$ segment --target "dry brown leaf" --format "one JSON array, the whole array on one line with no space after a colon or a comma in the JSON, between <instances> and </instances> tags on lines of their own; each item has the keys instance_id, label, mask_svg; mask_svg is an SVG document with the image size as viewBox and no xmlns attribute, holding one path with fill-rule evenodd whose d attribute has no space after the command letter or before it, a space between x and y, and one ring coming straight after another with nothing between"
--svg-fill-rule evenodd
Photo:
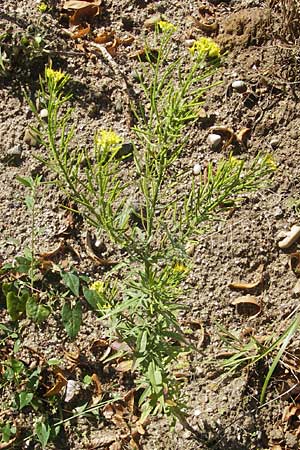
<instances>
[{"instance_id":1,"label":"dry brown leaf","mask_svg":"<svg viewBox=\"0 0 300 450\"><path fill-rule=\"evenodd\" d=\"M237 298L232 301L232 305L236 306L236 307L238 314L251 317L252 318L256 317L261 311L261 306L259 300L254 296L248 295L244 295L246 296L241 296Z\"/></svg>"},{"instance_id":2,"label":"dry brown leaf","mask_svg":"<svg viewBox=\"0 0 300 450\"><path fill-rule=\"evenodd\" d=\"M89 24L85 27L79 27L71 36L72 39L76 39L81 38L89 34L91 30L91 28Z\"/></svg>"},{"instance_id":3,"label":"dry brown leaf","mask_svg":"<svg viewBox=\"0 0 300 450\"><path fill-rule=\"evenodd\" d=\"M281 446L282 445L276 444L275 445L271 445L273 446L269 449L272 450L283 450Z\"/></svg>"},{"instance_id":4,"label":"dry brown leaf","mask_svg":"<svg viewBox=\"0 0 300 450\"><path fill-rule=\"evenodd\" d=\"M72 9L76 10L81 9L86 7L97 6L97 7L101 5L102 1L103 0L94 0L90 1L86 0L65 0L63 7L65 9Z\"/></svg>"},{"instance_id":5,"label":"dry brown leaf","mask_svg":"<svg viewBox=\"0 0 300 450\"><path fill-rule=\"evenodd\" d=\"M115 34L115 32L113 31L102 31L101 33L97 34L97 35L93 41L99 44L105 44L109 42L113 41Z\"/></svg>"},{"instance_id":6,"label":"dry brown leaf","mask_svg":"<svg viewBox=\"0 0 300 450\"><path fill-rule=\"evenodd\" d=\"M60 393L63 388L67 385L67 380L61 372L57 372L56 377L57 377L55 385L47 391L44 395L45 398L51 397Z\"/></svg>"},{"instance_id":7,"label":"dry brown leaf","mask_svg":"<svg viewBox=\"0 0 300 450\"><path fill-rule=\"evenodd\" d=\"M139 450L140 447L133 437L130 440L129 444L131 449L135 450Z\"/></svg>"},{"instance_id":8,"label":"dry brown leaf","mask_svg":"<svg viewBox=\"0 0 300 450\"><path fill-rule=\"evenodd\" d=\"M236 139L238 143L245 146L247 144L247 140L248 140L250 136L251 130L250 128L242 128L241 130L236 133Z\"/></svg>"},{"instance_id":9,"label":"dry brown leaf","mask_svg":"<svg viewBox=\"0 0 300 450\"><path fill-rule=\"evenodd\" d=\"M96 392L97 397L102 396L103 388L102 390L102 385L98 376L95 372L94 374L92 374L91 378L95 386Z\"/></svg>"},{"instance_id":10,"label":"dry brown leaf","mask_svg":"<svg viewBox=\"0 0 300 450\"><path fill-rule=\"evenodd\" d=\"M298 279L293 289L293 293L295 294L299 294L300 292L300 279Z\"/></svg>"},{"instance_id":11,"label":"dry brown leaf","mask_svg":"<svg viewBox=\"0 0 300 450\"><path fill-rule=\"evenodd\" d=\"M108 418L108 420L112 418L115 412L114 409L111 404L107 404L107 406L106 404L103 410L103 415L107 420Z\"/></svg>"},{"instance_id":12,"label":"dry brown leaf","mask_svg":"<svg viewBox=\"0 0 300 450\"><path fill-rule=\"evenodd\" d=\"M194 22L196 28L197 28L206 33L208 33L217 32L219 27L218 23L214 21L215 22L207 22L194 18L192 18Z\"/></svg>"},{"instance_id":13,"label":"dry brown leaf","mask_svg":"<svg viewBox=\"0 0 300 450\"><path fill-rule=\"evenodd\" d=\"M87 6L87 7L80 9L76 10L72 16L70 18L70 23L73 25L79 25L83 19L88 19L86 18L94 17L99 14L100 10L101 9L97 6Z\"/></svg>"},{"instance_id":14,"label":"dry brown leaf","mask_svg":"<svg viewBox=\"0 0 300 450\"><path fill-rule=\"evenodd\" d=\"M226 147L229 146L236 137L234 132L232 128L225 126L215 126L211 128L211 132L214 133L221 135L224 138Z\"/></svg>"},{"instance_id":15,"label":"dry brown leaf","mask_svg":"<svg viewBox=\"0 0 300 450\"><path fill-rule=\"evenodd\" d=\"M99 349L99 348L102 349L109 347L107 346L109 345L107 340L105 339L98 339L93 342L90 348L90 351L93 352Z\"/></svg>"},{"instance_id":16,"label":"dry brown leaf","mask_svg":"<svg viewBox=\"0 0 300 450\"><path fill-rule=\"evenodd\" d=\"M293 416L297 416L298 420L300 417L300 404L292 404L294 405L289 405L285 407L283 413L282 418L282 422L288 422Z\"/></svg>"},{"instance_id":17,"label":"dry brown leaf","mask_svg":"<svg viewBox=\"0 0 300 450\"><path fill-rule=\"evenodd\" d=\"M46 252L43 252L39 254L39 258L44 259L48 259L48 260L55 256L65 248L64 242L62 241L60 242L59 242L57 246L53 248L53 249Z\"/></svg>"},{"instance_id":18,"label":"dry brown leaf","mask_svg":"<svg viewBox=\"0 0 300 450\"><path fill-rule=\"evenodd\" d=\"M250 283L246 282L233 282L229 284L229 287L233 289L240 290L251 290L256 288L262 284L263 280L263 271L264 267L262 264L257 271L260 272L260 276L258 277L256 281Z\"/></svg>"},{"instance_id":19,"label":"dry brown leaf","mask_svg":"<svg viewBox=\"0 0 300 450\"><path fill-rule=\"evenodd\" d=\"M114 424L120 428L128 428L128 426L122 415L116 414L115 413L111 419L111 420Z\"/></svg>"},{"instance_id":20,"label":"dry brown leaf","mask_svg":"<svg viewBox=\"0 0 300 450\"><path fill-rule=\"evenodd\" d=\"M135 397L134 399L135 389L132 389L125 395L124 400L126 403L129 411L132 413L134 412L134 403Z\"/></svg>"}]
</instances>

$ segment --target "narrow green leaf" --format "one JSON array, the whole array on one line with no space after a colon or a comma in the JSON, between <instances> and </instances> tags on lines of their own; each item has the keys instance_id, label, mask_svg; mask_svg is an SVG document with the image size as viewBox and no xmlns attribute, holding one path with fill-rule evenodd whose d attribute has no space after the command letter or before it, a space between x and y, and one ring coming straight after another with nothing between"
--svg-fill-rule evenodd
<instances>
[{"instance_id":1,"label":"narrow green leaf","mask_svg":"<svg viewBox=\"0 0 300 450\"><path fill-rule=\"evenodd\" d=\"M62 309L62 319L64 327L67 333L70 338L75 338L79 331L82 319L82 310L81 303L78 301L73 308L69 303L65 303Z\"/></svg>"},{"instance_id":2,"label":"narrow green leaf","mask_svg":"<svg viewBox=\"0 0 300 450\"><path fill-rule=\"evenodd\" d=\"M62 272L61 276L63 281L65 284L75 296L79 296L79 293L80 281L78 276L72 273L68 272Z\"/></svg>"},{"instance_id":3,"label":"narrow green leaf","mask_svg":"<svg viewBox=\"0 0 300 450\"><path fill-rule=\"evenodd\" d=\"M18 181L23 185L26 187L31 188L32 188L33 184L33 179L30 177L24 177L16 176L17 181Z\"/></svg>"}]
</instances>

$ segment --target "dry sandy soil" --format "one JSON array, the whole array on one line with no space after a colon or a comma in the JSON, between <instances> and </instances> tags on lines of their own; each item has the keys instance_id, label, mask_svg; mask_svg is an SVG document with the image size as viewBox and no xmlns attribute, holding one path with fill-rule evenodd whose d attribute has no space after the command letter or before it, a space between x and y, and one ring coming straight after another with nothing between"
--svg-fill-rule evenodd
<instances>
[{"instance_id":1,"label":"dry sandy soil","mask_svg":"<svg viewBox=\"0 0 300 450\"><path fill-rule=\"evenodd\" d=\"M299 289L294 289L298 277L290 263L290 253L297 253L297 243L285 251L278 247L279 233L298 223L300 148L299 70L300 50L296 35L288 28L278 2L248 0L216 1L180 1L104 0L99 15L89 20L94 32L101 29L113 30L122 38L130 34L135 38L129 46L119 46L112 58L124 76L134 95L139 95L135 73L138 63L128 55L141 48L145 38L153 32L144 26L144 21L158 13L178 27L174 37L177 47L185 51L187 41L207 35L219 43L224 53L221 66L212 81L223 81L207 93L202 116L189 131L188 143L176 168L192 172L195 163L204 164L230 152L252 159L259 151L272 153L278 167L267 189L250 195L240 207L225 214L225 221L212 226L207 233L196 239L193 266L185 285L187 295L183 300L189 308L181 322L196 323L194 339L199 351L191 354L183 375L183 388L188 407L187 427L177 423L173 430L162 416L152 419L139 443L142 449L186 450L213 449L241 450L260 449L299 449L299 361L297 357L299 337L295 336L270 381L264 406L259 403L260 390L273 357L224 379L220 363L227 349L220 338L219 325L236 334L243 345L253 336L263 343L268 337L281 336L295 316L299 301ZM50 175L32 155L42 149L31 145L25 132L34 121L23 93L24 87L32 96L38 87L38 77L50 56L56 68L60 67L71 76L78 142L91 146L95 129L115 129L128 143L132 139L122 79L100 53L87 51L85 46L89 37L71 40L67 13L59 1L47 2L50 8L42 15L35 0L2 0L0 8L0 31L9 33L11 46L23 35L41 35L45 49L38 55L19 47L17 56L10 54L8 73L0 77L0 226L1 258L4 264L21 254L30 241L30 218L24 204L25 189L16 180L16 176L27 176L41 173L46 181ZM91 346L99 337L99 324L91 311L86 311L78 337L71 343L60 323L59 314L52 314L46 323L39 325L23 318L19 323L20 350L17 356L32 368L49 358L65 359L65 352L80 351L80 355L88 361L90 373L97 372L97 355L91 355ZM84 417L67 424L57 439L45 448L66 450L131 448L128 439L121 440L120 425L100 417ZM66 213L59 205L62 200L53 188L44 186L38 194L37 227L41 229L37 244L38 252L55 247ZM17 413L8 406L13 393L6 384L1 389L0 421L14 423L20 431L19 437L9 448L40 449L40 444L33 440L22 441L30 432L38 412L29 406ZM68 240L79 256L73 254L63 255L58 262L94 277L101 276L101 271L89 257L83 244L86 225L78 223L77 234ZM249 129L246 145L231 145L214 151L207 143L207 136L214 125L232 128L236 133L245 128ZM235 298L251 293L262 306L258 315L232 305ZM263 281L254 289L234 290L228 286L233 281L254 282L263 270ZM80 395L70 404L62 404L61 417L80 404ZM2 323L10 327L11 323L2 298L0 313ZM2 360L12 352L12 341L1 343ZM239 79L245 83L245 92L239 93L230 85ZM84 370L82 365L72 375L80 381ZM129 162L124 165L124 177L131 167ZM125 383L117 375L113 383ZM112 257L109 246L106 257Z\"/></svg>"}]
</instances>

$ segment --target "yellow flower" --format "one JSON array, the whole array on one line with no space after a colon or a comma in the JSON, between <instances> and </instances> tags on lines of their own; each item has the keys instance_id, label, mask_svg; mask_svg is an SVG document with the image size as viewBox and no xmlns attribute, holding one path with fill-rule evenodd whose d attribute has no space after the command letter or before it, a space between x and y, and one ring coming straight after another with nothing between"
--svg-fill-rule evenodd
<instances>
[{"instance_id":1,"label":"yellow flower","mask_svg":"<svg viewBox=\"0 0 300 450\"><path fill-rule=\"evenodd\" d=\"M268 154L265 158L265 162L268 167L269 165L269 168L273 171L275 171L277 169L276 162L274 160L273 156L270 154Z\"/></svg>"},{"instance_id":2,"label":"yellow flower","mask_svg":"<svg viewBox=\"0 0 300 450\"><path fill-rule=\"evenodd\" d=\"M169 22L167 21L161 20L157 22L157 24L159 28L162 32L174 32L176 30L176 26Z\"/></svg>"},{"instance_id":3,"label":"yellow flower","mask_svg":"<svg viewBox=\"0 0 300 450\"><path fill-rule=\"evenodd\" d=\"M192 55L207 57L211 59L220 58L220 48L211 38L207 38L203 37L198 40L195 41L192 46L189 50Z\"/></svg>"},{"instance_id":4,"label":"yellow flower","mask_svg":"<svg viewBox=\"0 0 300 450\"><path fill-rule=\"evenodd\" d=\"M45 13L47 11L48 7L48 5L42 1L38 6L38 10L42 13Z\"/></svg>"},{"instance_id":5,"label":"yellow flower","mask_svg":"<svg viewBox=\"0 0 300 450\"><path fill-rule=\"evenodd\" d=\"M176 263L173 269L174 272L177 273L184 273L188 271L188 268L182 264L178 263Z\"/></svg>"},{"instance_id":6,"label":"yellow flower","mask_svg":"<svg viewBox=\"0 0 300 450\"><path fill-rule=\"evenodd\" d=\"M47 67L45 70L46 78L50 80L52 80L56 83L60 82L60 81L66 77L66 75L60 70L56 71L51 68L53 67Z\"/></svg>"},{"instance_id":7,"label":"yellow flower","mask_svg":"<svg viewBox=\"0 0 300 450\"><path fill-rule=\"evenodd\" d=\"M96 144L103 147L121 147L122 139L121 137L117 135L114 131L110 130L101 130L97 133L96 140Z\"/></svg>"},{"instance_id":8,"label":"yellow flower","mask_svg":"<svg viewBox=\"0 0 300 450\"><path fill-rule=\"evenodd\" d=\"M104 291L104 282L97 280L99 281L95 281L90 287L90 290L92 290L99 294L103 293Z\"/></svg>"}]
</instances>

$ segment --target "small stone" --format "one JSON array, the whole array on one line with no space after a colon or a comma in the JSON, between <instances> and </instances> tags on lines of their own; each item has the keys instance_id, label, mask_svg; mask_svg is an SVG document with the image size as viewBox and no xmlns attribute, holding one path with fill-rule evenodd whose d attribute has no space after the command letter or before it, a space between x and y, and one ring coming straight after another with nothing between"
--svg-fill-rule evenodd
<instances>
[{"instance_id":1,"label":"small stone","mask_svg":"<svg viewBox=\"0 0 300 450\"><path fill-rule=\"evenodd\" d=\"M161 20L161 16L160 14L156 14L152 16L145 20L144 25L144 27L150 29L154 29L156 24Z\"/></svg>"},{"instance_id":2,"label":"small stone","mask_svg":"<svg viewBox=\"0 0 300 450\"><path fill-rule=\"evenodd\" d=\"M280 143L280 139L277 137L273 137L270 141L270 143L271 147L275 149L278 148L278 147Z\"/></svg>"},{"instance_id":3,"label":"small stone","mask_svg":"<svg viewBox=\"0 0 300 450\"><path fill-rule=\"evenodd\" d=\"M235 80L237 81L233 81L231 85L233 89L240 93L246 92L247 88L247 86L244 81L240 80Z\"/></svg>"},{"instance_id":4,"label":"small stone","mask_svg":"<svg viewBox=\"0 0 300 450\"><path fill-rule=\"evenodd\" d=\"M40 116L41 118L45 118L48 117L48 110L44 108L44 110L43 108L40 112Z\"/></svg>"},{"instance_id":5,"label":"small stone","mask_svg":"<svg viewBox=\"0 0 300 450\"><path fill-rule=\"evenodd\" d=\"M7 151L7 153L4 159L7 162L13 164L17 164L20 162L22 154L22 148L20 145L16 145Z\"/></svg>"},{"instance_id":6,"label":"small stone","mask_svg":"<svg viewBox=\"0 0 300 450\"><path fill-rule=\"evenodd\" d=\"M279 218L283 216L283 212L282 209L278 206L274 208L274 216L275 218Z\"/></svg>"},{"instance_id":7,"label":"small stone","mask_svg":"<svg viewBox=\"0 0 300 450\"><path fill-rule=\"evenodd\" d=\"M222 139L220 135L212 133L213 134L209 134L207 141L210 147L213 148L217 148L221 143Z\"/></svg>"},{"instance_id":8,"label":"small stone","mask_svg":"<svg viewBox=\"0 0 300 450\"><path fill-rule=\"evenodd\" d=\"M299 138L299 131L295 129L291 129L293 130L290 130L290 135L291 139L296 140Z\"/></svg>"},{"instance_id":9,"label":"small stone","mask_svg":"<svg viewBox=\"0 0 300 450\"><path fill-rule=\"evenodd\" d=\"M193 168L193 174L195 175L199 175L201 172L201 165L198 163L196 163Z\"/></svg>"},{"instance_id":10,"label":"small stone","mask_svg":"<svg viewBox=\"0 0 300 450\"><path fill-rule=\"evenodd\" d=\"M38 134L29 127L25 130L24 138L24 142L31 146L36 146L38 142Z\"/></svg>"}]
</instances>

